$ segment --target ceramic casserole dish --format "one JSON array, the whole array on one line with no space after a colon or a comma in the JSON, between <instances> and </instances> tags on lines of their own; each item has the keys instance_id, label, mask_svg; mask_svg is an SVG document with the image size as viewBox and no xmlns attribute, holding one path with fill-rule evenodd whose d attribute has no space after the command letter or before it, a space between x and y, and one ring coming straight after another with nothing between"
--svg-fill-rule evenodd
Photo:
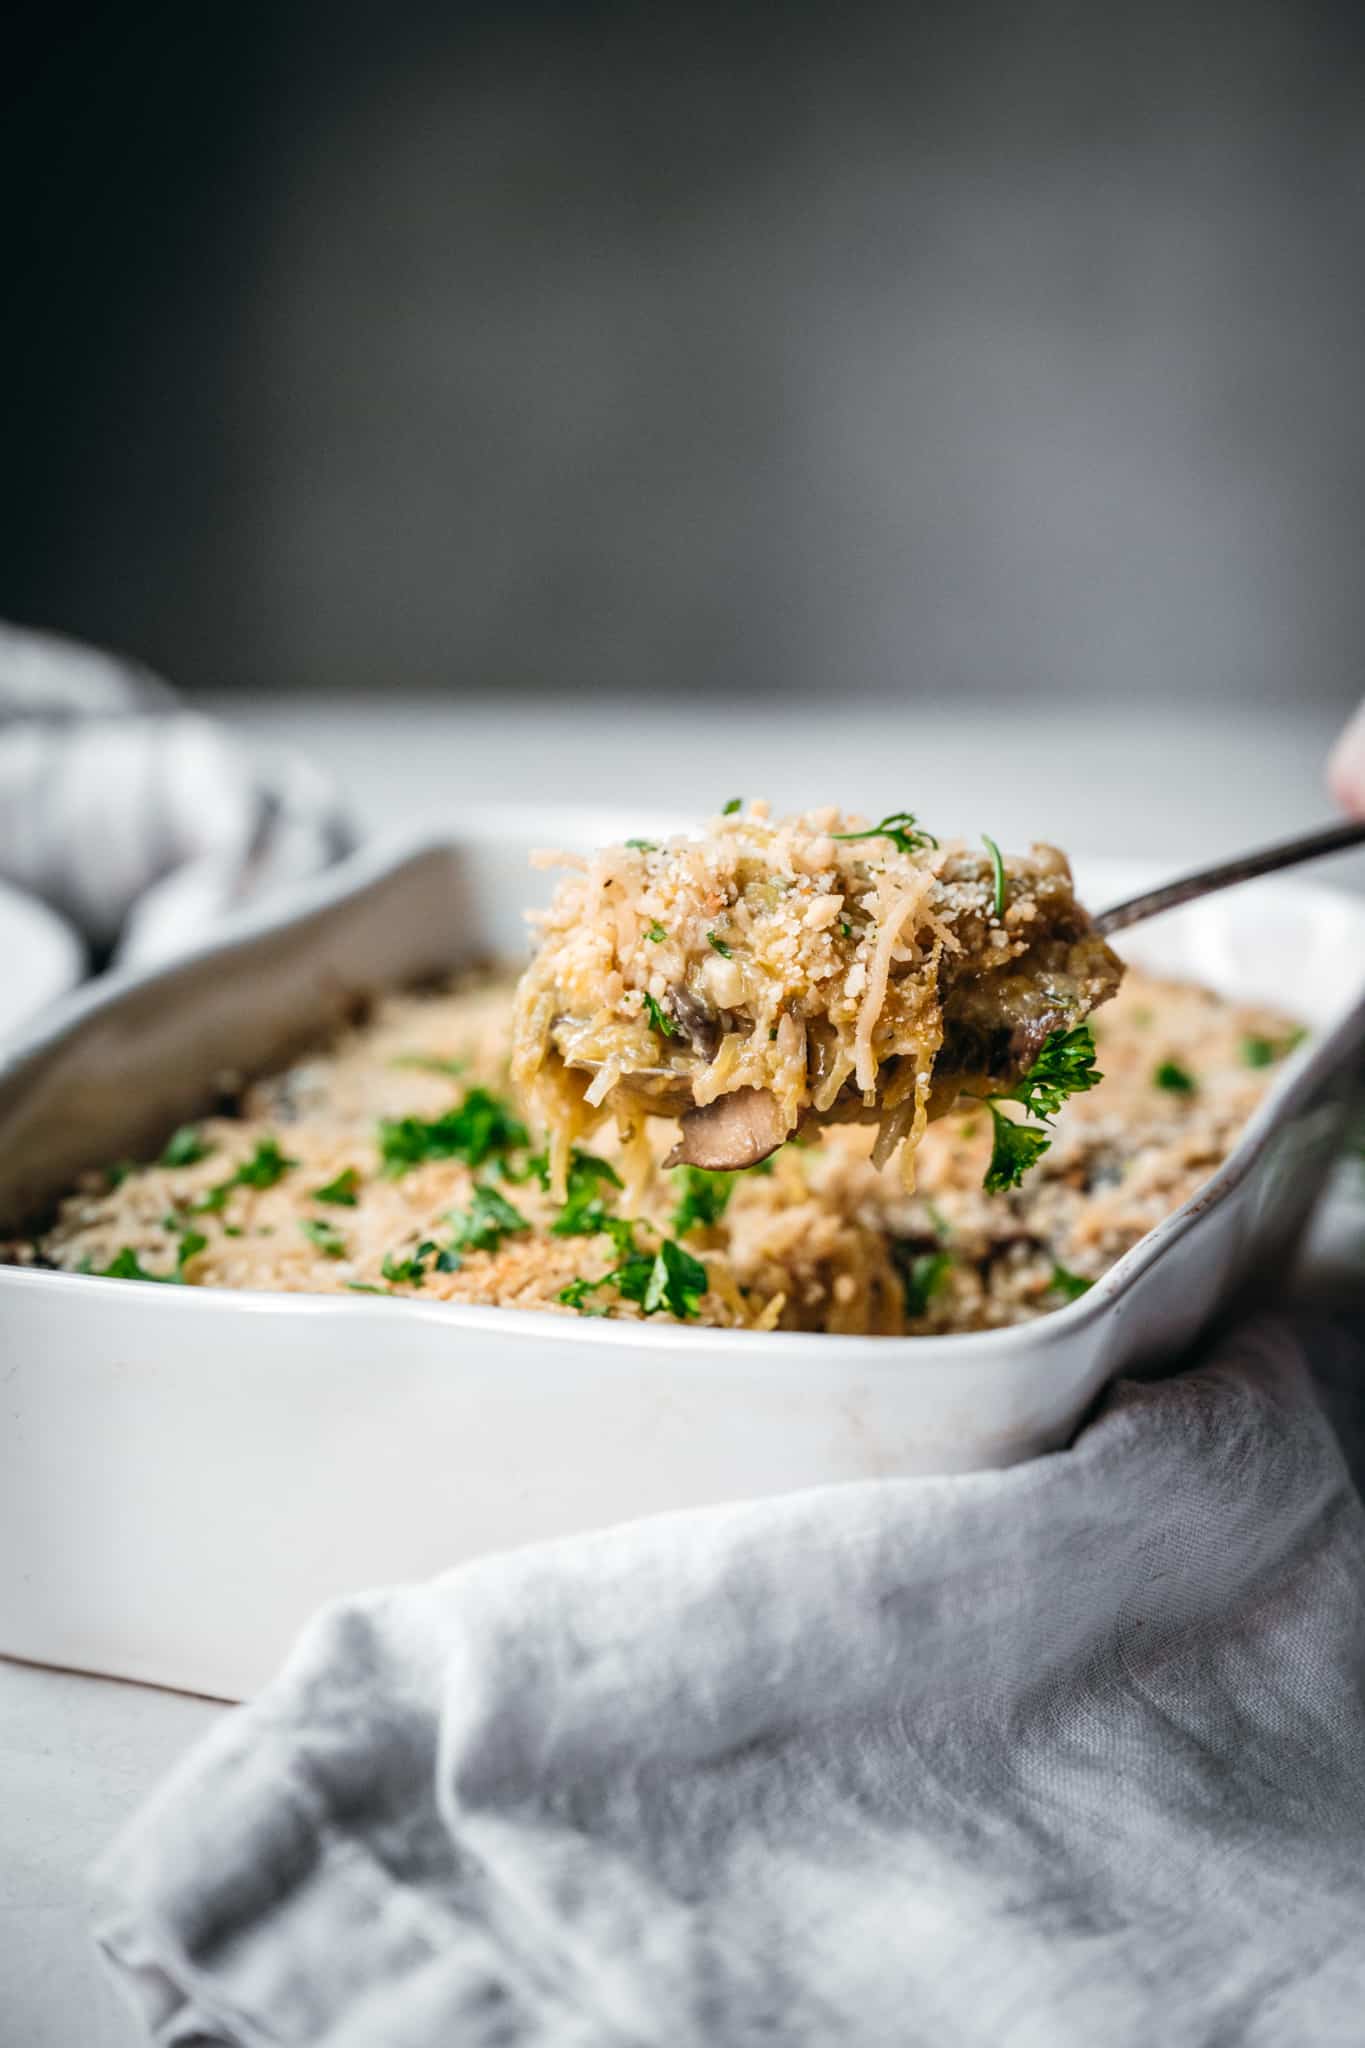
<instances>
[{"instance_id":1,"label":"ceramic casserole dish","mask_svg":"<svg viewBox=\"0 0 1365 2048\"><path fill-rule=\"evenodd\" d=\"M695 1329L403 1299L224 1292L0 1266L0 1653L234 1698L259 1686L316 1605L343 1590L431 1574L479 1553L657 1512L885 1474L944 1474L1007 1464L1062 1445L1113 1375L1171 1356L1257 1276L1282 1273L1336 1150L1365 1047L1365 902L1314 885L1271 881L1202 902L1122 937L1119 950L1146 967L1292 1010L1312 1027L1223 1166L1199 1194L1141 1241L1082 1300L1034 1322L981 1334L896 1339ZM325 1029L355 996L477 959L525 953L522 911L550 887L526 862L529 842L587 846L623 835L620 818L539 810L534 819L490 813L448 838L368 851L165 970L108 980L66 999L0 1066L0 1230L17 1226L88 1166L153 1150L175 1124L203 1110L224 1070L257 1073L282 1063ZM1149 865L1077 861L1083 898L1100 907L1158 878Z\"/></svg>"}]
</instances>

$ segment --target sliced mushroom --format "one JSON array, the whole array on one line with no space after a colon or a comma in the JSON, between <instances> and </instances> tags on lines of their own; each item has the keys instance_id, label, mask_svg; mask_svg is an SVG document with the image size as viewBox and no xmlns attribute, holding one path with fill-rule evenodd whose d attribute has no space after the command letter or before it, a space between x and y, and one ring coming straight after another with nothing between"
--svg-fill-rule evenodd
<instances>
[{"instance_id":1,"label":"sliced mushroom","mask_svg":"<svg viewBox=\"0 0 1365 2048\"><path fill-rule=\"evenodd\" d=\"M773 1095L766 1089L743 1087L687 1112L681 1119L682 1139L669 1155L667 1165L686 1164L709 1170L736 1170L754 1166L778 1148L789 1134Z\"/></svg>"}]
</instances>

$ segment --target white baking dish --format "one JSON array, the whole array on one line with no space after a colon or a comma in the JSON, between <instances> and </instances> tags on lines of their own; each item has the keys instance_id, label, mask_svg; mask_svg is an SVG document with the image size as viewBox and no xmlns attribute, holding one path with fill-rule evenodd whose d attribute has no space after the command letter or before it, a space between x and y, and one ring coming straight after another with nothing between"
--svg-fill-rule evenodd
<instances>
[{"instance_id":1,"label":"white baking dish","mask_svg":"<svg viewBox=\"0 0 1365 2048\"><path fill-rule=\"evenodd\" d=\"M1314 1025L1220 1174L1075 1304L1031 1325L979 1335L900 1340L722 1332L364 1297L233 1294L0 1267L0 1651L235 1698L261 1683L317 1603L348 1588L432 1573L477 1553L663 1510L881 1474L946 1473L1009 1463L1061 1444L1114 1373L1175 1352L1248 1281L1280 1272L1325 1175L1365 1044L1365 903L1305 884L1250 886L1165 918L1123 942L1130 957L1241 997L1279 1002ZM448 842L363 854L275 910L246 919L185 963L76 994L0 1071L0 1229L53 1194L81 1167L154 1147L175 1122L200 1110L223 1069L258 1070L287 1056L354 994L476 957L522 951L521 907L548 886L526 866L526 843L591 843L641 822L539 811L533 820L488 816ZM1153 879L1150 867L1098 861L1078 864L1085 897L1100 906Z\"/></svg>"}]
</instances>

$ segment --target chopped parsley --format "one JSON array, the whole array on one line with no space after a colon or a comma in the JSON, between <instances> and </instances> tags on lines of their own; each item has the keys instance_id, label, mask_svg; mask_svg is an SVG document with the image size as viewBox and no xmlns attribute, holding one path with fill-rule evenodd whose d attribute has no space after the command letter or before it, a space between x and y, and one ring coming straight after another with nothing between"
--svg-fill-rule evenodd
<instances>
[{"instance_id":1,"label":"chopped parsley","mask_svg":"<svg viewBox=\"0 0 1365 2048\"><path fill-rule=\"evenodd\" d=\"M1054 1262L1051 1278L1049 1284L1049 1291L1061 1294L1068 1301L1074 1301L1089 1291L1094 1284L1092 1280L1071 1272L1059 1262Z\"/></svg>"},{"instance_id":2,"label":"chopped parsley","mask_svg":"<svg viewBox=\"0 0 1365 2048\"><path fill-rule=\"evenodd\" d=\"M1006 880L1003 859L998 845L994 839L983 833L982 838L991 858L994 882L993 905L994 916L998 920L1003 917L1006 903Z\"/></svg>"},{"instance_id":3,"label":"chopped parsley","mask_svg":"<svg viewBox=\"0 0 1365 2048\"><path fill-rule=\"evenodd\" d=\"M648 839L636 837L627 839L624 843L629 848L646 852L658 850L658 843Z\"/></svg>"},{"instance_id":4,"label":"chopped parsley","mask_svg":"<svg viewBox=\"0 0 1365 2048\"><path fill-rule=\"evenodd\" d=\"M722 816L729 816L738 813L742 808L743 800L740 796L727 801L722 808Z\"/></svg>"},{"instance_id":5,"label":"chopped parsley","mask_svg":"<svg viewBox=\"0 0 1365 2048\"><path fill-rule=\"evenodd\" d=\"M366 1283L353 1280L347 1280L344 1285L351 1291L379 1295L386 1295L390 1290L370 1283Z\"/></svg>"},{"instance_id":6,"label":"chopped parsley","mask_svg":"<svg viewBox=\"0 0 1365 2048\"><path fill-rule=\"evenodd\" d=\"M130 1175L138 1170L138 1162L123 1160L112 1163L104 1169L107 1189L112 1191L118 1188Z\"/></svg>"},{"instance_id":7,"label":"chopped parsley","mask_svg":"<svg viewBox=\"0 0 1365 2048\"><path fill-rule=\"evenodd\" d=\"M186 1229L180 1234L174 1271L167 1273L152 1272L142 1266L138 1253L130 1247L124 1246L105 1269L95 1269L98 1277L109 1277L161 1284L185 1284L185 1267L191 1259L206 1248L208 1240L201 1232Z\"/></svg>"},{"instance_id":8,"label":"chopped parsley","mask_svg":"<svg viewBox=\"0 0 1365 2048\"><path fill-rule=\"evenodd\" d=\"M622 1183L614 1168L604 1159L575 1147L572 1151L567 1177L565 1202L551 1227L551 1234L560 1237L597 1234L604 1229L607 1220L602 1191L605 1187L620 1189ZM543 1155L538 1155L535 1165L543 1187L548 1187L548 1168Z\"/></svg>"},{"instance_id":9,"label":"chopped parsley","mask_svg":"<svg viewBox=\"0 0 1365 2048\"><path fill-rule=\"evenodd\" d=\"M692 1229L713 1227L722 1217L732 1194L736 1177L733 1172L710 1171L685 1165L675 1170L672 1179L682 1195L672 1217L672 1229L679 1239Z\"/></svg>"},{"instance_id":10,"label":"chopped parsley","mask_svg":"<svg viewBox=\"0 0 1365 2048\"><path fill-rule=\"evenodd\" d=\"M390 1063L394 1068L420 1071L452 1077L461 1075L465 1071L466 1061L457 1058L437 1056L419 1052L397 1055Z\"/></svg>"},{"instance_id":11,"label":"chopped parsley","mask_svg":"<svg viewBox=\"0 0 1365 2048\"><path fill-rule=\"evenodd\" d=\"M325 1185L312 1191L312 1200L340 1206L355 1207L357 1200L357 1189L360 1183L360 1177L355 1167L347 1167Z\"/></svg>"},{"instance_id":12,"label":"chopped parsley","mask_svg":"<svg viewBox=\"0 0 1365 2048\"><path fill-rule=\"evenodd\" d=\"M1301 1043L1306 1034L1304 1027L1297 1027L1279 1041L1260 1036L1248 1036L1243 1038L1240 1049L1243 1062L1250 1068L1263 1068L1285 1057Z\"/></svg>"},{"instance_id":13,"label":"chopped parsley","mask_svg":"<svg viewBox=\"0 0 1365 2048\"><path fill-rule=\"evenodd\" d=\"M438 1254L438 1247L433 1240L427 1239L420 1242L411 1254L401 1259L386 1253L381 1263L381 1271L384 1278L394 1284L423 1285L428 1269L427 1262Z\"/></svg>"},{"instance_id":14,"label":"chopped parsley","mask_svg":"<svg viewBox=\"0 0 1365 2048\"><path fill-rule=\"evenodd\" d=\"M214 1148L204 1141L197 1126L190 1124L177 1128L168 1141L158 1163L163 1167L176 1168L195 1164L208 1156Z\"/></svg>"},{"instance_id":15,"label":"chopped parsley","mask_svg":"<svg viewBox=\"0 0 1365 2048\"><path fill-rule=\"evenodd\" d=\"M610 1218L607 1223L616 1226L610 1230L620 1262L595 1282L579 1277L559 1290L558 1301L588 1315L606 1313L602 1307L589 1306L589 1298L605 1287L612 1286L621 1298L637 1303L647 1317L665 1308L681 1321L696 1316L708 1285L705 1266L671 1239L665 1238L654 1256L634 1245L633 1227L622 1219Z\"/></svg>"},{"instance_id":16,"label":"chopped parsley","mask_svg":"<svg viewBox=\"0 0 1365 2048\"><path fill-rule=\"evenodd\" d=\"M309 1217L300 1219L299 1226L303 1234L328 1258L339 1259L346 1255L346 1241L331 1220Z\"/></svg>"},{"instance_id":17,"label":"chopped parsley","mask_svg":"<svg viewBox=\"0 0 1365 2048\"><path fill-rule=\"evenodd\" d=\"M982 1186L987 1193L998 1193L1020 1184L1024 1173L1037 1163L1052 1141L1047 1131L1008 1117L999 1104L1015 1103L1045 1124L1050 1123L1070 1095L1091 1089L1104 1077L1096 1070L1093 1033L1087 1023L1070 1030L1050 1033L1032 1066L1012 1089L984 1099L992 1117L994 1146Z\"/></svg>"},{"instance_id":18,"label":"chopped parsley","mask_svg":"<svg viewBox=\"0 0 1365 2048\"><path fill-rule=\"evenodd\" d=\"M517 1209L493 1186L486 1184L475 1185L468 1208L449 1212L454 1229L447 1251L456 1254L468 1250L496 1251L506 1236L524 1233L531 1227ZM446 1266L438 1260L441 1270L455 1270L458 1263Z\"/></svg>"},{"instance_id":19,"label":"chopped parsley","mask_svg":"<svg viewBox=\"0 0 1365 2048\"><path fill-rule=\"evenodd\" d=\"M664 942L668 936L667 929L657 922L653 922L645 935L648 941L656 944Z\"/></svg>"},{"instance_id":20,"label":"chopped parsley","mask_svg":"<svg viewBox=\"0 0 1365 2048\"><path fill-rule=\"evenodd\" d=\"M942 1244L953 1238L952 1226L940 1207L932 1199L926 1199L924 1206L935 1235Z\"/></svg>"},{"instance_id":21,"label":"chopped parsley","mask_svg":"<svg viewBox=\"0 0 1365 2048\"><path fill-rule=\"evenodd\" d=\"M991 1157L983 1181L984 1192L999 1193L1020 1185L1024 1175L1050 1147L1051 1140L1046 1132L1026 1123L1018 1122L1006 1116L991 1100L988 1104L993 1121L993 1141Z\"/></svg>"},{"instance_id":22,"label":"chopped parsley","mask_svg":"<svg viewBox=\"0 0 1365 2048\"><path fill-rule=\"evenodd\" d=\"M677 1027L671 1018L666 1015L657 1001L648 991L643 996L643 1006L653 1029L668 1039L677 1035Z\"/></svg>"},{"instance_id":23,"label":"chopped parsley","mask_svg":"<svg viewBox=\"0 0 1365 2048\"><path fill-rule=\"evenodd\" d=\"M708 931L706 935L708 942L715 952L727 959L732 958L732 949L727 943L720 939L714 931Z\"/></svg>"},{"instance_id":24,"label":"chopped parsley","mask_svg":"<svg viewBox=\"0 0 1365 2048\"><path fill-rule=\"evenodd\" d=\"M529 1141L526 1129L503 1101L482 1088L471 1089L459 1106L433 1121L410 1117L382 1120L379 1127L379 1148L386 1175L397 1178L421 1163L435 1159L458 1158L476 1168L492 1155L523 1146Z\"/></svg>"},{"instance_id":25,"label":"chopped parsley","mask_svg":"<svg viewBox=\"0 0 1365 2048\"><path fill-rule=\"evenodd\" d=\"M852 927L847 920L841 920L839 928L841 936L845 938L851 936Z\"/></svg>"},{"instance_id":26,"label":"chopped parsley","mask_svg":"<svg viewBox=\"0 0 1365 2048\"><path fill-rule=\"evenodd\" d=\"M1153 1076L1154 1084L1165 1091L1180 1095L1193 1095L1197 1090L1197 1082L1188 1070L1175 1061L1169 1059L1161 1062L1156 1068Z\"/></svg>"},{"instance_id":27,"label":"chopped parsley","mask_svg":"<svg viewBox=\"0 0 1365 2048\"><path fill-rule=\"evenodd\" d=\"M263 1191L275 1185L298 1161L284 1155L274 1137L266 1137L260 1141L251 1157L240 1165L227 1179L215 1185L190 1205L195 1213L217 1213L222 1211L230 1194L241 1186Z\"/></svg>"},{"instance_id":28,"label":"chopped parsley","mask_svg":"<svg viewBox=\"0 0 1365 2048\"><path fill-rule=\"evenodd\" d=\"M900 852L908 854L929 847L937 847L939 843L935 837L919 826L913 813L903 810L888 814L875 826L860 832L832 834L833 839L849 842L879 837L889 838Z\"/></svg>"},{"instance_id":29,"label":"chopped parsley","mask_svg":"<svg viewBox=\"0 0 1365 2048\"><path fill-rule=\"evenodd\" d=\"M942 1249L932 1252L912 1253L907 1246L893 1245L891 1252L902 1282L905 1313L908 1318L919 1318L925 1314L931 1301L946 1285L954 1262L952 1254Z\"/></svg>"}]
</instances>

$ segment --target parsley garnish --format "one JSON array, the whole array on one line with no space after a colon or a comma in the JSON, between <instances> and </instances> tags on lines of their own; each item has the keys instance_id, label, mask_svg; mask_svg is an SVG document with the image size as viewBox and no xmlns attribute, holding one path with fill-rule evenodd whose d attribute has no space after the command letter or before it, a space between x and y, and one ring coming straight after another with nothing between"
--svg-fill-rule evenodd
<instances>
[{"instance_id":1,"label":"parsley garnish","mask_svg":"<svg viewBox=\"0 0 1365 2048\"><path fill-rule=\"evenodd\" d=\"M1051 1145L1048 1132L1008 1117L998 1105L1005 1102L1019 1103L1029 1115L1049 1124L1069 1095L1090 1090L1104 1077L1095 1069L1094 1035L1087 1023L1070 1030L1050 1033L1032 1066L1013 1088L997 1096L984 1098L993 1120L993 1149L982 1187L991 1194L1019 1185L1023 1175Z\"/></svg>"},{"instance_id":2,"label":"parsley garnish","mask_svg":"<svg viewBox=\"0 0 1365 2048\"><path fill-rule=\"evenodd\" d=\"M1074 1301L1089 1291L1094 1284L1092 1280L1071 1272L1059 1262L1054 1262L1051 1278L1049 1284L1049 1291L1059 1293L1068 1301Z\"/></svg>"},{"instance_id":3,"label":"parsley garnish","mask_svg":"<svg viewBox=\"0 0 1365 2048\"><path fill-rule=\"evenodd\" d=\"M336 1226L328 1220L308 1217L300 1219L299 1226L304 1235L328 1258L339 1259L346 1255L346 1243Z\"/></svg>"},{"instance_id":4,"label":"parsley garnish","mask_svg":"<svg viewBox=\"0 0 1365 2048\"><path fill-rule=\"evenodd\" d=\"M561 1237L596 1234L605 1228L607 1220L601 1190L607 1187L620 1189L622 1183L614 1168L604 1159L575 1147L572 1151L567 1178L566 1199L551 1228L551 1234ZM543 1155L538 1155L536 1168L543 1187L548 1187L548 1168Z\"/></svg>"},{"instance_id":5,"label":"parsley garnish","mask_svg":"<svg viewBox=\"0 0 1365 2048\"><path fill-rule=\"evenodd\" d=\"M1307 1036L1303 1027L1296 1027L1282 1039L1278 1041L1258 1036L1247 1036L1241 1042L1241 1057L1246 1065L1253 1068L1263 1068L1288 1055Z\"/></svg>"},{"instance_id":6,"label":"parsley garnish","mask_svg":"<svg viewBox=\"0 0 1365 2048\"><path fill-rule=\"evenodd\" d=\"M195 1213L217 1213L223 1209L230 1194L239 1186L262 1190L273 1187L298 1161L284 1155L274 1137L267 1137L259 1142L252 1156L242 1164L224 1181L215 1185L190 1205Z\"/></svg>"},{"instance_id":7,"label":"parsley garnish","mask_svg":"<svg viewBox=\"0 0 1365 2048\"><path fill-rule=\"evenodd\" d=\"M953 1263L953 1255L945 1250L923 1253L912 1253L909 1247L893 1244L892 1256L901 1277L906 1317L911 1318L923 1317L930 1302L946 1285Z\"/></svg>"},{"instance_id":8,"label":"parsley garnish","mask_svg":"<svg viewBox=\"0 0 1365 2048\"><path fill-rule=\"evenodd\" d=\"M643 1006L653 1029L668 1039L677 1035L677 1028L672 1019L665 1014L652 994L645 992L643 996Z\"/></svg>"},{"instance_id":9,"label":"parsley garnish","mask_svg":"<svg viewBox=\"0 0 1365 2048\"><path fill-rule=\"evenodd\" d=\"M658 850L658 843L648 839L638 838L629 838L624 842L627 847L637 850L646 851Z\"/></svg>"},{"instance_id":10,"label":"parsley garnish","mask_svg":"<svg viewBox=\"0 0 1365 2048\"><path fill-rule=\"evenodd\" d=\"M655 921L645 935L648 941L657 944L666 940L668 935L666 929Z\"/></svg>"},{"instance_id":11,"label":"parsley garnish","mask_svg":"<svg viewBox=\"0 0 1365 2048\"><path fill-rule=\"evenodd\" d=\"M174 1271L165 1274L152 1272L142 1266L138 1253L130 1247L124 1246L107 1268L97 1269L98 1277L109 1277L161 1284L185 1284L185 1267L190 1259L206 1248L208 1240L201 1232L187 1229L180 1234Z\"/></svg>"},{"instance_id":12,"label":"parsley garnish","mask_svg":"<svg viewBox=\"0 0 1365 2048\"><path fill-rule=\"evenodd\" d=\"M138 1170L138 1163L130 1160L113 1162L104 1169L107 1189L111 1191L118 1188L130 1175Z\"/></svg>"},{"instance_id":13,"label":"parsley garnish","mask_svg":"<svg viewBox=\"0 0 1365 2048\"><path fill-rule=\"evenodd\" d=\"M168 1141L158 1163L163 1167L177 1168L197 1163L209 1155L213 1148L203 1140L197 1126L190 1124L179 1127Z\"/></svg>"},{"instance_id":14,"label":"parsley garnish","mask_svg":"<svg viewBox=\"0 0 1365 2048\"><path fill-rule=\"evenodd\" d=\"M728 816L733 815L741 810L743 802L742 798L737 797L727 801L722 808L722 816Z\"/></svg>"},{"instance_id":15,"label":"parsley garnish","mask_svg":"<svg viewBox=\"0 0 1365 2048\"><path fill-rule=\"evenodd\" d=\"M1153 1079L1156 1086L1168 1092L1189 1096L1197 1091L1197 1084L1193 1076L1176 1061L1168 1059L1160 1063L1155 1070Z\"/></svg>"},{"instance_id":16,"label":"parsley garnish","mask_svg":"<svg viewBox=\"0 0 1365 2048\"><path fill-rule=\"evenodd\" d=\"M708 943L718 954L727 959L732 958L732 950L730 946L719 938L714 931L708 931L706 935Z\"/></svg>"},{"instance_id":17,"label":"parsley garnish","mask_svg":"<svg viewBox=\"0 0 1365 2048\"><path fill-rule=\"evenodd\" d=\"M430 1122L414 1117L382 1120L379 1129L379 1147L386 1175L398 1177L427 1160L457 1158L477 1167L491 1155L525 1145L529 1141L525 1126L511 1113L506 1104L480 1087L471 1090L457 1108Z\"/></svg>"},{"instance_id":18,"label":"parsley garnish","mask_svg":"<svg viewBox=\"0 0 1365 2048\"><path fill-rule=\"evenodd\" d=\"M931 846L936 848L939 843L935 837L919 826L914 815L907 811L898 811L887 815L875 826L860 832L832 834L833 839L849 842L878 837L889 837L900 852L908 854Z\"/></svg>"},{"instance_id":19,"label":"parsley garnish","mask_svg":"<svg viewBox=\"0 0 1365 2048\"><path fill-rule=\"evenodd\" d=\"M1045 1132L1033 1126L1011 1120L991 1102L987 1104L993 1119L993 1144L991 1158L982 1184L986 1193L1000 1193L1021 1183L1023 1175L1049 1149L1051 1140Z\"/></svg>"},{"instance_id":20,"label":"parsley garnish","mask_svg":"<svg viewBox=\"0 0 1365 2048\"><path fill-rule=\"evenodd\" d=\"M991 858L994 882L993 906L995 918L999 920L1003 917L1006 899L1006 880L1003 859L996 841L988 835L983 833L982 838Z\"/></svg>"},{"instance_id":21,"label":"parsley garnish","mask_svg":"<svg viewBox=\"0 0 1365 2048\"><path fill-rule=\"evenodd\" d=\"M415 1052L396 1056L390 1063L395 1068L421 1071L453 1077L460 1075L465 1071L466 1061L456 1058L449 1058Z\"/></svg>"},{"instance_id":22,"label":"parsley garnish","mask_svg":"<svg viewBox=\"0 0 1365 2048\"><path fill-rule=\"evenodd\" d=\"M672 1177L682 1194L674 1213L671 1225L675 1234L680 1239L692 1229L713 1227L721 1219L733 1191L736 1175L731 1172L716 1172L686 1166L676 1169Z\"/></svg>"},{"instance_id":23,"label":"parsley garnish","mask_svg":"<svg viewBox=\"0 0 1365 2048\"><path fill-rule=\"evenodd\" d=\"M665 1238L654 1256L635 1247L632 1226L623 1219L609 1218L607 1224L620 1258L619 1263L595 1282L579 1277L559 1290L558 1301L585 1314L601 1314L601 1309L587 1307L588 1298L602 1288L611 1285L622 1298L636 1302L646 1317L666 1308L681 1321L699 1314L700 1301L707 1288L706 1268L673 1240Z\"/></svg>"},{"instance_id":24,"label":"parsley garnish","mask_svg":"<svg viewBox=\"0 0 1365 2048\"><path fill-rule=\"evenodd\" d=\"M380 1295L386 1295L389 1290L370 1283L365 1283L353 1280L345 1281L345 1286L351 1291Z\"/></svg>"},{"instance_id":25,"label":"parsley garnish","mask_svg":"<svg viewBox=\"0 0 1365 2048\"><path fill-rule=\"evenodd\" d=\"M850 937L852 928L850 924L847 920L841 920L839 928L841 936L845 938Z\"/></svg>"},{"instance_id":26,"label":"parsley garnish","mask_svg":"<svg viewBox=\"0 0 1365 2048\"><path fill-rule=\"evenodd\" d=\"M457 1253L467 1250L496 1251L506 1236L527 1232L530 1226L517 1209L493 1185L479 1184L474 1188L468 1209L450 1211L450 1220L455 1227L447 1252ZM455 1265L441 1265L441 1270L455 1270Z\"/></svg>"},{"instance_id":27,"label":"parsley garnish","mask_svg":"<svg viewBox=\"0 0 1365 2048\"><path fill-rule=\"evenodd\" d=\"M381 1263L381 1271L384 1278L392 1283L422 1285L426 1276L428 1260L437 1254L438 1248L434 1241L428 1239L420 1242L408 1257L400 1259L391 1254L385 1254Z\"/></svg>"},{"instance_id":28,"label":"parsley garnish","mask_svg":"<svg viewBox=\"0 0 1365 2048\"><path fill-rule=\"evenodd\" d=\"M359 1185L360 1177L355 1167L347 1167L328 1183L312 1192L312 1200L341 1206L354 1207L357 1201L356 1191Z\"/></svg>"}]
</instances>

